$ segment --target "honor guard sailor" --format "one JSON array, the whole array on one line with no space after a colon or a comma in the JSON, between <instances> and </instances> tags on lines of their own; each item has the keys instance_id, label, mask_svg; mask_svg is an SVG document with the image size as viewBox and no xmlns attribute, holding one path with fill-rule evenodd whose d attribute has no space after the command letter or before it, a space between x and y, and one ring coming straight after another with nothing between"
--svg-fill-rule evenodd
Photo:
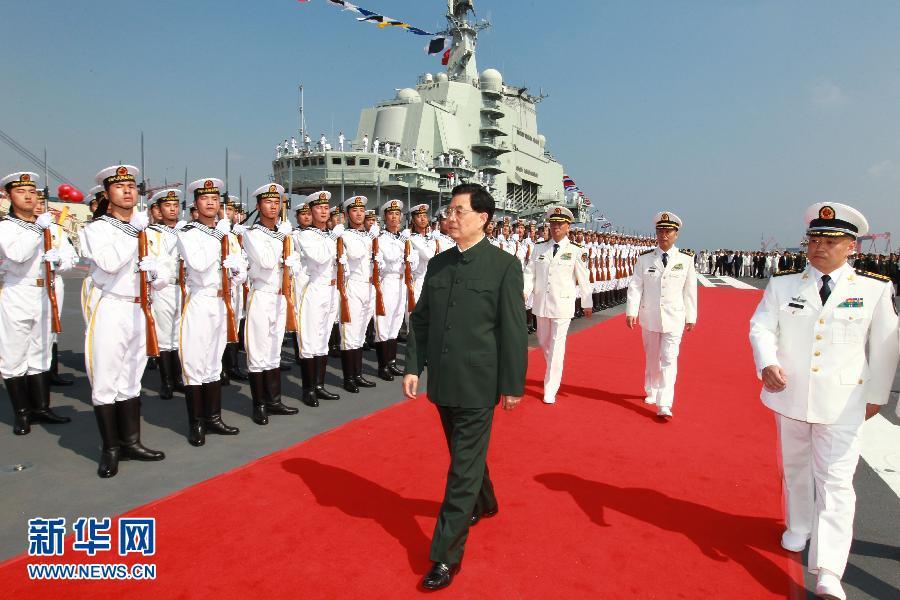
<instances>
[{"instance_id":1,"label":"honor guard sailor","mask_svg":"<svg viewBox=\"0 0 900 600\"><path fill-rule=\"evenodd\" d=\"M86 371L92 386L91 398L103 444L98 476L105 478L116 475L120 457L145 461L157 461L166 458L163 452L149 449L142 445L140 434L141 380L147 361L147 322L141 302L142 280L145 276L152 289L163 289L171 279L166 264L149 255L139 260L139 239L149 223L146 211L134 210L140 197L136 180L141 174L136 167L129 165L115 165L99 171L95 181L104 186L106 196L99 204L96 218L84 228L85 253L96 267L93 272L94 285L101 294L92 313L85 341Z\"/></svg>"},{"instance_id":2,"label":"honor guard sailor","mask_svg":"<svg viewBox=\"0 0 900 600\"><path fill-rule=\"evenodd\" d=\"M898 363L898 322L891 283L887 277L852 268L846 261L857 249L857 238L868 233L868 222L858 210L840 203L817 203L806 209L808 265L802 270L789 270L773 275L751 320L750 338L758 376L763 380L762 402L775 412L780 448L787 528L780 539L783 548L801 553L809 539L808 570L817 575L816 594L826 598L846 598L841 582L852 540L855 506L854 475L860 452L860 426L887 403Z\"/></svg>"},{"instance_id":3,"label":"honor guard sailor","mask_svg":"<svg viewBox=\"0 0 900 600\"><path fill-rule=\"evenodd\" d=\"M286 238L290 249L293 245L291 224L286 221L278 222L284 189L281 185L272 183L260 187L252 193L257 200L258 220L243 236L244 246L248 257L250 290L248 298L245 338L253 411L253 422L266 426L270 414L291 415L299 413L298 408L285 406L282 401L281 351L289 310L295 313L293 306L288 307L289 298L293 304L293 290L290 278L287 290L283 289L285 267L297 274L300 267L300 254L292 252L285 257L284 251Z\"/></svg>"},{"instance_id":4,"label":"honor guard sailor","mask_svg":"<svg viewBox=\"0 0 900 600\"><path fill-rule=\"evenodd\" d=\"M343 201L343 207L349 227L340 234L343 245L343 252L346 259L343 281L344 290L338 290L346 299L350 317L349 322L340 324L341 344L341 360L343 375L343 387L347 392L358 393L360 387L370 388L375 387L375 383L362 377L363 347L367 327L375 312L375 293L373 285L373 239L379 235L379 226L373 225L368 232L364 227L367 200L366 196L353 196Z\"/></svg>"},{"instance_id":5,"label":"honor guard sailor","mask_svg":"<svg viewBox=\"0 0 900 600\"><path fill-rule=\"evenodd\" d=\"M189 183L187 192L197 210L197 220L178 232L178 250L185 263L186 296L179 337L179 345L189 425L188 440L191 445L202 446L205 442L205 434L236 435L239 430L224 423L221 418L222 360L230 328L236 329L236 323L230 323L231 286L234 282L241 283L246 279L247 265L240 252L233 252L228 238L232 225L226 217L220 219L222 179L206 178Z\"/></svg>"},{"instance_id":6,"label":"honor guard sailor","mask_svg":"<svg viewBox=\"0 0 900 600\"><path fill-rule=\"evenodd\" d=\"M10 199L10 213L0 221L0 258L4 273L0 297L0 370L13 407L14 416L13 431L17 436L30 433L30 424L40 422L51 424L68 423L70 419L56 414L49 407L52 327L51 322L51 282L46 280L46 265L50 264L55 281L57 271L71 268L75 262L65 256L75 251L60 239L61 247L45 250L45 234L52 225L52 215L48 212L35 217L37 173L19 172L5 176L0 182Z\"/></svg>"},{"instance_id":7,"label":"honor guard sailor","mask_svg":"<svg viewBox=\"0 0 900 600\"><path fill-rule=\"evenodd\" d=\"M222 367L222 380L223 386L229 386L231 380L248 381L247 373L241 370L239 363L239 350L242 345L243 338L245 311L245 299L249 293L247 282L233 279L231 283L231 304L238 327L238 341L227 343L223 356ZM231 254L240 254L246 262L247 256L243 248L243 236L247 228L240 223L241 213L241 207L239 198L233 195L223 202L226 217L232 225L232 230L228 236Z\"/></svg>"},{"instance_id":8,"label":"honor guard sailor","mask_svg":"<svg viewBox=\"0 0 900 600\"><path fill-rule=\"evenodd\" d=\"M412 246L418 254L418 265L412 272L414 287L414 294L417 302L421 294L422 287L429 260L439 251L437 242L432 238L429 226L428 204L419 204L410 208L409 214L411 235L409 239Z\"/></svg>"},{"instance_id":9,"label":"honor guard sailor","mask_svg":"<svg viewBox=\"0 0 900 600\"><path fill-rule=\"evenodd\" d=\"M575 298L582 298L586 316L591 316L591 291L587 266L587 253L585 248L569 240L568 234L573 215L568 208L553 205L548 211L546 217L550 224L550 239L535 246L534 254L524 273L524 299L533 294L533 313L537 318L537 337L547 365L544 380L543 403L548 404L555 403L562 376L567 332L575 310Z\"/></svg>"},{"instance_id":10,"label":"honor guard sailor","mask_svg":"<svg viewBox=\"0 0 900 600\"><path fill-rule=\"evenodd\" d=\"M181 189L168 188L156 192L150 199L150 204L158 208L161 221L147 227L148 253L156 258L160 263L166 262L166 269L169 274L168 286L152 292L152 310L156 327L160 353L158 364L161 382L160 399L172 399L174 391L185 392L181 377L181 367L178 352L178 332L180 328L183 294L181 275L181 259L178 253L178 239L176 227L182 198Z\"/></svg>"},{"instance_id":11,"label":"honor guard sailor","mask_svg":"<svg viewBox=\"0 0 900 600\"><path fill-rule=\"evenodd\" d=\"M677 360L683 332L692 330L697 320L697 281L692 252L678 249L674 244L683 221L672 212L663 211L656 214L653 221L657 238L657 247L641 254L636 261L636 271L627 288L626 325L631 328L640 323L645 356L645 403L658 405L658 416L665 420L671 419L677 370Z\"/></svg>"}]
</instances>

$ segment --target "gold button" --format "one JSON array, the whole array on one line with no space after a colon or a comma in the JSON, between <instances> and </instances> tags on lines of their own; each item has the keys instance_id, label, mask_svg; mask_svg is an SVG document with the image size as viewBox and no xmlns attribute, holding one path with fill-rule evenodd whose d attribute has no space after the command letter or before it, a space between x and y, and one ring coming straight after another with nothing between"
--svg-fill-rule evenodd
<instances>
[{"instance_id":1,"label":"gold button","mask_svg":"<svg viewBox=\"0 0 900 600\"><path fill-rule=\"evenodd\" d=\"M849 316L849 320L853 320L853 319L852 315L850 318Z\"/></svg>"},{"instance_id":2,"label":"gold button","mask_svg":"<svg viewBox=\"0 0 900 600\"><path fill-rule=\"evenodd\" d=\"M825 323L824 319L820 319L819 322L819 324L823 324Z\"/></svg>"},{"instance_id":3,"label":"gold button","mask_svg":"<svg viewBox=\"0 0 900 600\"><path fill-rule=\"evenodd\" d=\"M859 379L858 382L859 384L863 384L865 382L861 379Z\"/></svg>"},{"instance_id":4,"label":"gold button","mask_svg":"<svg viewBox=\"0 0 900 600\"><path fill-rule=\"evenodd\" d=\"M818 356L817 357L821 355L821 352L820 351L816 351L814 354L814 356Z\"/></svg>"},{"instance_id":5,"label":"gold button","mask_svg":"<svg viewBox=\"0 0 900 600\"><path fill-rule=\"evenodd\" d=\"M818 372L819 368L817 367L813 367L812 370L814 372Z\"/></svg>"},{"instance_id":6,"label":"gold button","mask_svg":"<svg viewBox=\"0 0 900 600\"><path fill-rule=\"evenodd\" d=\"M823 337L819 334L816 335L816 340L821 340L822 338Z\"/></svg>"}]
</instances>

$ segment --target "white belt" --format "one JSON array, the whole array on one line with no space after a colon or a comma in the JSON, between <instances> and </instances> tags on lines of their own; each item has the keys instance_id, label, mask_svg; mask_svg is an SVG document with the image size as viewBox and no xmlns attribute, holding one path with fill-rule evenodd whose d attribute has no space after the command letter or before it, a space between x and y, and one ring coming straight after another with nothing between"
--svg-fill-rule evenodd
<instances>
[{"instance_id":1,"label":"white belt","mask_svg":"<svg viewBox=\"0 0 900 600\"><path fill-rule=\"evenodd\" d=\"M222 297L223 297L222 289L212 288L189 288L187 291L188 294L192 296Z\"/></svg>"},{"instance_id":2,"label":"white belt","mask_svg":"<svg viewBox=\"0 0 900 600\"><path fill-rule=\"evenodd\" d=\"M399 273L381 273L381 278L384 279L398 279L398 280L403 278L403 275Z\"/></svg>"},{"instance_id":3,"label":"white belt","mask_svg":"<svg viewBox=\"0 0 900 600\"><path fill-rule=\"evenodd\" d=\"M3 281L3 286L8 287L19 286L17 285L36 287L44 287L45 283L45 279L41 278L27 277L17 277L6 275Z\"/></svg>"},{"instance_id":4,"label":"white belt","mask_svg":"<svg viewBox=\"0 0 900 600\"><path fill-rule=\"evenodd\" d=\"M308 281L308 285L329 286L335 286L337 280L326 278L312 278Z\"/></svg>"},{"instance_id":5,"label":"white belt","mask_svg":"<svg viewBox=\"0 0 900 600\"><path fill-rule=\"evenodd\" d=\"M260 292L272 294L281 294L282 292L281 287L279 286L269 284L265 285L259 285L253 284L250 288L250 292Z\"/></svg>"},{"instance_id":6,"label":"white belt","mask_svg":"<svg viewBox=\"0 0 900 600\"><path fill-rule=\"evenodd\" d=\"M130 296L104 291L102 291L101 296L103 298L107 298L118 301L123 302L137 304L141 303L141 297Z\"/></svg>"}]
</instances>

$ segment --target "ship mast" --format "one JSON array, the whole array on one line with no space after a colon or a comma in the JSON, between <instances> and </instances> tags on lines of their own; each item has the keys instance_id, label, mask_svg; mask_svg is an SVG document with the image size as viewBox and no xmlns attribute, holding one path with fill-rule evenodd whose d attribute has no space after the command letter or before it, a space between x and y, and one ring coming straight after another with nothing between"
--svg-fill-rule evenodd
<instances>
[{"instance_id":1,"label":"ship mast","mask_svg":"<svg viewBox=\"0 0 900 600\"><path fill-rule=\"evenodd\" d=\"M472 0L448 0L448 12L446 16L448 23L447 33L452 36L452 45L447 65L447 71L450 80L455 81L474 83L478 82L478 73L475 58L477 32L490 26L488 21L474 22L474 6ZM468 16L471 11L473 19L470 23Z\"/></svg>"}]
</instances>

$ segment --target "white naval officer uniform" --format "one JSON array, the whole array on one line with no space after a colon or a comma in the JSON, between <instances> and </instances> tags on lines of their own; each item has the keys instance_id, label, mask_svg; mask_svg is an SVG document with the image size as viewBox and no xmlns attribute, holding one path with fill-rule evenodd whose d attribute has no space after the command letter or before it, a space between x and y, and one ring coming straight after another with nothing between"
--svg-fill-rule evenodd
<instances>
[{"instance_id":1,"label":"white naval officer uniform","mask_svg":"<svg viewBox=\"0 0 900 600\"><path fill-rule=\"evenodd\" d=\"M641 328L645 357L645 384L646 402L657 404L660 409L669 409L673 406L677 369L677 361L682 337L686 323L697 323L697 282L692 255L682 251L673 245L669 251L663 252L659 247L641 254L637 260L634 273L628 286L626 310L626 316L637 317ZM663 264L663 254L666 254L666 265Z\"/></svg>"},{"instance_id":2,"label":"white naval officer uniform","mask_svg":"<svg viewBox=\"0 0 900 600\"><path fill-rule=\"evenodd\" d=\"M364 229L344 229L340 236L343 241L343 251L346 258L344 273L344 289L351 318L349 323L340 323L341 351L361 349L365 341L366 330L375 312L375 297L372 279L373 273L373 237L379 233L378 225L373 225L374 231L372 235ZM369 200L364 196L354 196L344 201L343 206L345 212L355 207L364 208Z\"/></svg>"},{"instance_id":3,"label":"white naval officer uniform","mask_svg":"<svg viewBox=\"0 0 900 600\"><path fill-rule=\"evenodd\" d=\"M393 233L383 229L379 236L379 255L384 264L378 268L380 269L382 295L385 306L385 316L375 316L375 339L379 342L385 342L397 338L406 313L407 301L407 291L404 279L406 262L404 261L405 245L406 241L410 237L408 231ZM409 258L410 269L415 269L418 264L419 254L411 251Z\"/></svg>"},{"instance_id":4,"label":"white naval officer uniform","mask_svg":"<svg viewBox=\"0 0 900 600\"><path fill-rule=\"evenodd\" d=\"M585 249L565 237L559 242L549 241L540 243L535 246L531 259L524 272L524 298L533 294L533 313L537 318L537 337L546 362L543 403L554 404L561 381L567 332L575 309L576 296L581 298L583 306L589 309L592 305L592 299L586 260L588 255Z\"/></svg>"},{"instance_id":5,"label":"white naval officer uniform","mask_svg":"<svg viewBox=\"0 0 900 600\"><path fill-rule=\"evenodd\" d=\"M298 245L308 278L306 286L298 303L300 316L298 341L301 359L309 359L328 355L328 340L339 309L339 302L336 284L336 243L337 235L328 230L321 230L315 227L309 227L299 232ZM332 194L322 191L323 199L309 197L310 207L317 202L327 202Z\"/></svg>"},{"instance_id":6,"label":"white naval officer uniform","mask_svg":"<svg viewBox=\"0 0 900 600\"><path fill-rule=\"evenodd\" d=\"M178 349L178 333L180 326L182 303L180 286L178 282L178 267L180 258L178 254L178 237L175 229L164 224L160 223L152 225L147 228L148 247L148 254L155 256L158 262L165 262L167 271L169 275L167 287L157 290L153 290L151 295L152 301L151 307L157 331L158 342L160 351L174 351Z\"/></svg>"}]
</instances>

